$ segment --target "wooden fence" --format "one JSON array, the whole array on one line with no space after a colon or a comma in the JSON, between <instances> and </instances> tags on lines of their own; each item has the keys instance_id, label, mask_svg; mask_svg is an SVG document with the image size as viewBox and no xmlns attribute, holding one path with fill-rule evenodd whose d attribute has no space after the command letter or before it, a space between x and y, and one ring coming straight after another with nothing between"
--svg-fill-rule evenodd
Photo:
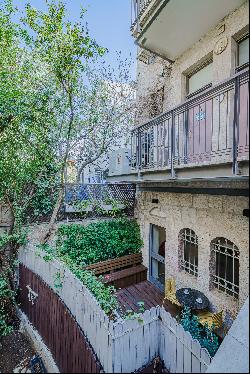
<instances>
[{"instance_id":1,"label":"wooden fence","mask_svg":"<svg viewBox=\"0 0 250 374\"><path fill-rule=\"evenodd\" d=\"M156 357L160 356L163 361L166 368L172 373L205 373L211 362L211 358L207 350L201 347L198 341L193 339L189 333L185 331L181 325L163 308L159 306L146 311L141 317L142 321L139 320L125 321L117 323L113 326L114 346L114 361L113 372L123 373L132 372L146 365Z\"/></svg>"},{"instance_id":2,"label":"wooden fence","mask_svg":"<svg viewBox=\"0 0 250 374\"><path fill-rule=\"evenodd\" d=\"M60 297L71 313L93 349L104 371L108 373L126 373L133 372L145 366L152 361L155 357L160 356L168 370L173 373L204 373L211 362L211 358L206 350L201 347L198 341L193 340L190 334L185 331L169 313L159 306L146 311L141 315L140 319L126 320L119 318L117 322L110 321L101 309L96 300L82 283L58 261L45 262L42 257L36 256L35 251L31 249L21 251L19 256L20 262L43 279ZM55 280L59 273L61 278L61 287L56 287ZM38 295L35 304L41 296L39 289L33 291ZM38 316L33 316L34 323L39 325ZM71 332L66 332L61 333L63 338ZM49 298L43 305L43 311L49 301ZM58 321L54 320L53 324L58 325ZM22 283L22 289L28 285ZM27 299L27 294L22 295ZM23 300L25 306L27 301ZM40 314L42 320L44 315ZM66 339L62 340L67 344Z\"/></svg>"},{"instance_id":3,"label":"wooden fence","mask_svg":"<svg viewBox=\"0 0 250 374\"><path fill-rule=\"evenodd\" d=\"M102 372L101 366L94 352L79 326L70 312L60 299L38 276L22 265L20 265L19 276L19 280L20 292L18 297L21 305L22 311L26 314L30 321L42 337L45 343L49 348L59 368L60 372L65 373L98 373ZM32 302L32 296L39 295Z\"/></svg>"}]
</instances>

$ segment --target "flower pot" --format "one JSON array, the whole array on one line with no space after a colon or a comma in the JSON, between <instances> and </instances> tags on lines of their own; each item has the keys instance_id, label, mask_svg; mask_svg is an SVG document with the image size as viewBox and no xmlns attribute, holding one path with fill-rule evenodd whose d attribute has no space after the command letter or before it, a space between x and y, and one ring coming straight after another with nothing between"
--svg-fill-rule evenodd
<instances>
[{"instance_id":1,"label":"flower pot","mask_svg":"<svg viewBox=\"0 0 250 374\"><path fill-rule=\"evenodd\" d=\"M120 203L121 204L117 204L116 207L117 209L121 209L121 210L125 209L126 206L125 205Z\"/></svg>"},{"instance_id":2,"label":"flower pot","mask_svg":"<svg viewBox=\"0 0 250 374\"><path fill-rule=\"evenodd\" d=\"M113 210L113 206L110 204L101 204L101 209L105 210L106 211L112 211Z\"/></svg>"},{"instance_id":3,"label":"flower pot","mask_svg":"<svg viewBox=\"0 0 250 374\"><path fill-rule=\"evenodd\" d=\"M66 204L65 208L65 212L68 213L76 213L87 212L91 212L93 211L93 207L92 205L85 207L80 208L73 205Z\"/></svg>"}]
</instances>

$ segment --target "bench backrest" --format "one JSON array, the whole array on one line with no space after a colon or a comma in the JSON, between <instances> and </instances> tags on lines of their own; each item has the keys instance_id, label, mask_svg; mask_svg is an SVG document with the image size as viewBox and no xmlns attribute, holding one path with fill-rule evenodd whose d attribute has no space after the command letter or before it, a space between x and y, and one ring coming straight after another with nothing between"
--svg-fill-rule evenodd
<instances>
[{"instance_id":1,"label":"bench backrest","mask_svg":"<svg viewBox=\"0 0 250 374\"><path fill-rule=\"evenodd\" d=\"M125 268L130 266L134 266L138 265L142 263L142 255L143 254L139 253L138 254L134 254L125 256L119 258L113 259L98 263L87 266L83 269L93 271L94 275L99 275L104 274Z\"/></svg>"}]
</instances>

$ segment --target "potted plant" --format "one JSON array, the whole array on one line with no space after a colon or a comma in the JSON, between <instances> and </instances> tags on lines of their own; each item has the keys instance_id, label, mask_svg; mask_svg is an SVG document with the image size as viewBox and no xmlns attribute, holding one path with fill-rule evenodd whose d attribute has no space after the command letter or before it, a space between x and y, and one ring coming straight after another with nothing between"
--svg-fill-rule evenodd
<instances>
[{"instance_id":1,"label":"potted plant","mask_svg":"<svg viewBox=\"0 0 250 374\"><path fill-rule=\"evenodd\" d=\"M84 200L77 202L76 207L77 212L89 212L93 211L93 203L92 205L91 201L87 200Z\"/></svg>"},{"instance_id":2,"label":"potted plant","mask_svg":"<svg viewBox=\"0 0 250 374\"><path fill-rule=\"evenodd\" d=\"M93 206L89 200L83 200L81 201L74 201L70 204L66 204L66 208L65 209L66 213L85 213L93 211Z\"/></svg>"},{"instance_id":3,"label":"potted plant","mask_svg":"<svg viewBox=\"0 0 250 374\"><path fill-rule=\"evenodd\" d=\"M117 202L115 202L115 207L120 210L122 210L126 208L126 205L120 202L115 201Z\"/></svg>"},{"instance_id":4,"label":"potted plant","mask_svg":"<svg viewBox=\"0 0 250 374\"><path fill-rule=\"evenodd\" d=\"M112 211L113 209L113 199L109 198L106 198L101 204L101 209L105 211Z\"/></svg>"}]
</instances>

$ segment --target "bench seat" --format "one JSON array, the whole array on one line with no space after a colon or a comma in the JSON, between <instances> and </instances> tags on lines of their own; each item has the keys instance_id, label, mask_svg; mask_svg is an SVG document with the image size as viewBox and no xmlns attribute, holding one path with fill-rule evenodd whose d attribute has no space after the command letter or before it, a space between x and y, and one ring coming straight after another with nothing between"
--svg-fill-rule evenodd
<instances>
[{"instance_id":1,"label":"bench seat","mask_svg":"<svg viewBox=\"0 0 250 374\"><path fill-rule=\"evenodd\" d=\"M129 268L113 272L111 274L105 275L104 274L103 281L105 284L114 286L116 289L120 289L125 288L130 286L147 280L147 268L143 265L138 265Z\"/></svg>"}]
</instances>

